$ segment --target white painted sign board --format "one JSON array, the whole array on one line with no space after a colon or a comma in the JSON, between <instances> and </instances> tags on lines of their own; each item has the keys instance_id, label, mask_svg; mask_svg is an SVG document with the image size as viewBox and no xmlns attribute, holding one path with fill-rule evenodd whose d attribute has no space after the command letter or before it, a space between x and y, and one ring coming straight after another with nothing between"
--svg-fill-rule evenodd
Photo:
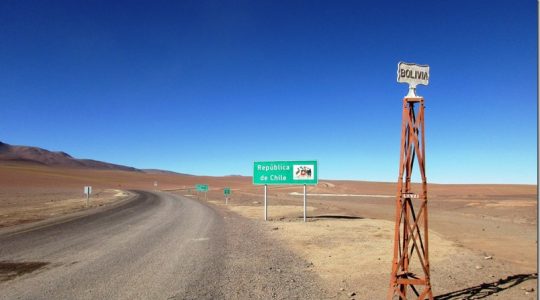
<instances>
[{"instance_id":1,"label":"white painted sign board","mask_svg":"<svg viewBox=\"0 0 540 300\"><path fill-rule=\"evenodd\" d=\"M92 194L92 187L90 186L85 186L84 189L84 194L88 195Z\"/></svg>"},{"instance_id":2,"label":"white painted sign board","mask_svg":"<svg viewBox=\"0 0 540 300\"><path fill-rule=\"evenodd\" d=\"M408 193L403 193L402 196L403 194L403 198L405 198L418 199L419 197L419 195L418 194Z\"/></svg>"},{"instance_id":3,"label":"white painted sign board","mask_svg":"<svg viewBox=\"0 0 540 300\"><path fill-rule=\"evenodd\" d=\"M405 97L418 97L416 94L416 89L417 85L429 85L430 67L427 65L421 65L412 63L398 62L397 79L397 83L407 83L409 86L409 94Z\"/></svg>"},{"instance_id":4,"label":"white painted sign board","mask_svg":"<svg viewBox=\"0 0 540 300\"><path fill-rule=\"evenodd\" d=\"M400 83L407 83L413 88L420 84L421 85L429 85L429 69L430 69L428 65L420 65L412 63L398 62L398 76L397 81Z\"/></svg>"}]
</instances>

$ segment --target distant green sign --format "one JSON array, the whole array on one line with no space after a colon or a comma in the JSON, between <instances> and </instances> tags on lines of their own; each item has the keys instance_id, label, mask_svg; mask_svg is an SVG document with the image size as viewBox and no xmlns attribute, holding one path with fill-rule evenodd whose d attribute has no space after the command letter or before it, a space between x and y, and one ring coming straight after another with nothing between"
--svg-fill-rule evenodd
<instances>
[{"instance_id":1,"label":"distant green sign","mask_svg":"<svg viewBox=\"0 0 540 300\"><path fill-rule=\"evenodd\" d=\"M229 188L224 188L224 195L227 196L231 194L231 189Z\"/></svg>"},{"instance_id":2,"label":"distant green sign","mask_svg":"<svg viewBox=\"0 0 540 300\"><path fill-rule=\"evenodd\" d=\"M318 182L318 174L317 161L261 161L257 162L254 162L253 184L258 185L316 185Z\"/></svg>"},{"instance_id":3,"label":"distant green sign","mask_svg":"<svg viewBox=\"0 0 540 300\"><path fill-rule=\"evenodd\" d=\"M196 191L199 192L207 192L209 188L208 185L204 184L197 184L196 187Z\"/></svg>"}]
</instances>

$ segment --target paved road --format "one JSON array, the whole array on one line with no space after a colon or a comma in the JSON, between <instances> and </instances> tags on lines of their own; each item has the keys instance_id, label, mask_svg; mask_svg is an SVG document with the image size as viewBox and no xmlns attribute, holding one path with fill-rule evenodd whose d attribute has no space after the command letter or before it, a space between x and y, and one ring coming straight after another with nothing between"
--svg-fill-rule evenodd
<instances>
[{"instance_id":1,"label":"paved road","mask_svg":"<svg viewBox=\"0 0 540 300\"><path fill-rule=\"evenodd\" d=\"M0 235L0 263L18 263L13 267L20 272L23 267L33 267L30 262L45 263L43 267L7 280L0 282L0 299L147 299L300 298L319 297L321 293L316 280L302 269L305 263L265 238L253 224L216 211L208 206L193 200L168 194L138 191L135 199L117 207L65 222L18 233Z\"/></svg>"},{"instance_id":2,"label":"paved road","mask_svg":"<svg viewBox=\"0 0 540 300\"><path fill-rule=\"evenodd\" d=\"M49 264L33 274L28 274L1 284L0 297L8 299L16 299L61 298L66 299L81 298L96 299L129 298L166 299L186 290L190 284L204 276L211 280L211 269L217 268L214 257L223 236L220 232L222 219L211 209L194 201L165 194L156 194L145 192L138 192L140 196L125 205L100 213L63 223L31 231L0 238L0 260L19 262L44 262Z\"/></svg>"}]
</instances>

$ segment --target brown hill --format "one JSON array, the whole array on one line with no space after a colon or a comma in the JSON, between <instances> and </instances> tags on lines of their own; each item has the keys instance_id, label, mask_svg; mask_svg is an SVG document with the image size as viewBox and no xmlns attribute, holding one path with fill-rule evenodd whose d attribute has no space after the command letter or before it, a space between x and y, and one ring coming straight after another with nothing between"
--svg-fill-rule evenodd
<instances>
[{"instance_id":1,"label":"brown hill","mask_svg":"<svg viewBox=\"0 0 540 300\"><path fill-rule=\"evenodd\" d=\"M82 168L108 170L136 171L140 172L141 170L131 167L104 162L87 159L77 159L64 152L59 152L51 151L37 147L11 145L1 142L0 143L0 162L24 162L49 166L72 168Z\"/></svg>"},{"instance_id":2,"label":"brown hill","mask_svg":"<svg viewBox=\"0 0 540 300\"><path fill-rule=\"evenodd\" d=\"M142 169L143 172L150 174L166 174L173 175L190 176L194 176L194 175L182 173L172 171L157 169Z\"/></svg>"}]
</instances>

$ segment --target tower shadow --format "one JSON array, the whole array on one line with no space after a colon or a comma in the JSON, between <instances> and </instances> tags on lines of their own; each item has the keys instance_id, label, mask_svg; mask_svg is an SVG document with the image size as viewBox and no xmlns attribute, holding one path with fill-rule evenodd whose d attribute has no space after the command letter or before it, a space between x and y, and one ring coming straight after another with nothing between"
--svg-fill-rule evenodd
<instances>
[{"instance_id":1,"label":"tower shadow","mask_svg":"<svg viewBox=\"0 0 540 300\"><path fill-rule=\"evenodd\" d=\"M483 283L477 286L471 287L437 296L434 298L437 300L449 300L466 299L470 300L477 299L482 299L505 290L511 288L524 282L533 279L537 279L538 273L532 273L530 274L523 274L511 275L504 279L500 279L497 281L489 283Z\"/></svg>"},{"instance_id":2,"label":"tower shadow","mask_svg":"<svg viewBox=\"0 0 540 300\"><path fill-rule=\"evenodd\" d=\"M316 220L319 219L364 219L363 217L355 216L337 215L315 215L311 216L308 216L305 218L310 219ZM301 218L303 217L298 217Z\"/></svg>"}]
</instances>

